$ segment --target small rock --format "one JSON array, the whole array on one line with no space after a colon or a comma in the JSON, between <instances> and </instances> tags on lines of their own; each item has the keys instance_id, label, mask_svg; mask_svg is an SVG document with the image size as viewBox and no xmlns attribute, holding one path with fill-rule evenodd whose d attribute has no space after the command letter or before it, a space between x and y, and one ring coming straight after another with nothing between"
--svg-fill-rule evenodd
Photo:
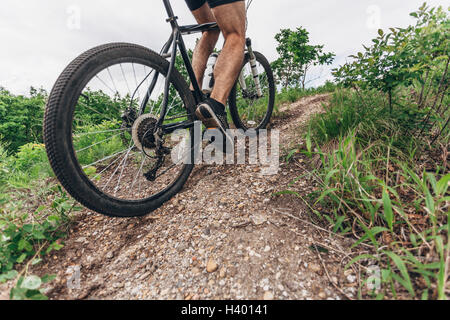
<instances>
[{"instance_id":1,"label":"small rock","mask_svg":"<svg viewBox=\"0 0 450 320\"><path fill-rule=\"evenodd\" d=\"M264 224L266 221L267 223L267 217L266 217L262 215L253 215L251 218L251 220L254 224L258 226Z\"/></svg>"},{"instance_id":2,"label":"small rock","mask_svg":"<svg viewBox=\"0 0 450 320\"><path fill-rule=\"evenodd\" d=\"M219 277L221 278L225 278L226 274L226 270L227 269L223 268L220 270Z\"/></svg>"},{"instance_id":3,"label":"small rock","mask_svg":"<svg viewBox=\"0 0 450 320\"><path fill-rule=\"evenodd\" d=\"M214 260L210 259L207 265L207 268L206 269L208 273L213 273L217 271L219 266L218 265Z\"/></svg>"},{"instance_id":4,"label":"small rock","mask_svg":"<svg viewBox=\"0 0 450 320\"><path fill-rule=\"evenodd\" d=\"M356 281L357 277L353 275L349 275L348 277L347 275L347 281L350 283L354 283Z\"/></svg>"},{"instance_id":5,"label":"small rock","mask_svg":"<svg viewBox=\"0 0 450 320\"><path fill-rule=\"evenodd\" d=\"M325 298L327 297L325 292L322 291L318 294L319 298L323 299L327 299Z\"/></svg>"},{"instance_id":6,"label":"small rock","mask_svg":"<svg viewBox=\"0 0 450 320\"><path fill-rule=\"evenodd\" d=\"M270 252L271 248L270 246L266 246L264 250L264 252L267 252L265 253Z\"/></svg>"},{"instance_id":7,"label":"small rock","mask_svg":"<svg viewBox=\"0 0 450 320\"><path fill-rule=\"evenodd\" d=\"M114 257L114 253L111 251L112 252L108 252L106 256L107 259L112 259Z\"/></svg>"},{"instance_id":8,"label":"small rock","mask_svg":"<svg viewBox=\"0 0 450 320\"><path fill-rule=\"evenodd\" d=\"M294 282L290 281L287 281L282 283L291 291L294 292L298 290L299 286Z\"/></svg>"},{"instance_id":9,"label":"small rock","mask_svg":"<svg viewBox=\"0 0 450 320\"><path fill-rule=\"evenodd\" d=\"M74 242L79 243L83 243L87 242L87 238L85 237L81 237L79 238Z\"/></svg>"},{"instance_id":10,"label":"small rock","mask_svg":"<svg viewBox=\"0 0 450 320\"><path fill-rule=\"evenodd\" d=\"M268 301L274 300L274 296L272 292L266 291L268 292L265 292L263 299L263 300Z\"/></svg>"},{"instance_id":11,"label":"small rock","mask_svg":"<svg viewBox=\"0 0 450 320\"><path fill-rule=\"evenodd\" d=\"M166 288L167 289L163 289L160 294L161 296L165 296L169 293L170 289Z\"/></svg>"},{"instance_id":12,"label":"small rock","mask_svg":"<svg viewBox=\"0 0 450 320\"><path fill-rule=\"evenodd\" d=\"M313 263L311 263L308 267L312 272L316 272L316 273L321 271L321 269L320 265Z\"/></svg>"},{"instance_id":13,"label":"small rock","mask_svg":"<svg viewBox=\"0 0 450 320\"><path fill-rule=\"evenodd\" d=\"M346 277L353 274L353 270L352 269L348 269L344 271L344 274Z\"/></svg>"},{"instance_id":14,"label":"small rock","mask_svg":"<svg viewBox=\"0 0 450 320\"><path fill-rule=\"evenodd\" d=\"M140 276L139 280L144 280L148 278L151 274L152 273L148 272L146 273L141 276Z\"/></svg>"}]
</instances>

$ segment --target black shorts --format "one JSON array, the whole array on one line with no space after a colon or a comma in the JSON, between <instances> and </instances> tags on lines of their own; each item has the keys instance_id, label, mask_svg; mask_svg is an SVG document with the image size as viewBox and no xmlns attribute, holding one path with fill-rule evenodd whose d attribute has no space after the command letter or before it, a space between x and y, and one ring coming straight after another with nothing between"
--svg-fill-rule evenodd
<instances>
[{"instance_id":1,"label":"black shorts","mask_svg":"<svg viewBox=\"0 0 450 320\"><path fill-rule=\"evenodd\" d=\"M212 8L222 5L241 1L245 1L243 0L185 0L190 10L193 11L198 9L203 6L207 1L209 5Z\"/></svg>"}]
</instances>

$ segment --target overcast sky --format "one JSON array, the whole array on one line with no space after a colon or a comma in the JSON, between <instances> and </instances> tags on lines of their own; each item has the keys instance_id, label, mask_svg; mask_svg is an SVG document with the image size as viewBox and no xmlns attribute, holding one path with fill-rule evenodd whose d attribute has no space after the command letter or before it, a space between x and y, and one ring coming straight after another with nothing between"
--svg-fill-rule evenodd
<instances>
[{"instance_id":1,"label":"overcast sky","mask_svg":"<svg viewBox=\"0 0 450 320\"><path fill-rule=\"evenodd\" d=\"M0 13L0 85L17 94L27 93L30 86L40 87L49 90L64 67L79 54L92 47L103 43L120 41L140 44L159 51L171 31L167 22L162 0L38 0L1 0L2 7ZM347 56L361 49L363 44L368 44L376 34L378 27L384 28L408 25L414 20L408 15L422 4L423 0L321 0L313 1L291 0L254 0L249 13L249 26L248 35L253 39L254 49L263 52L271 61L277 58L275 35L282 28L294 28L302 26L309 30L312 44L325 44L325 50L335 52L337 56L334 66L344 63ZM194 21L183 0L171 0L174 10L181 24L192 24ZM315 84L319 84L330 77L329 67L314 70L311 78L321 77ZM428 5L449 7L450 0L429 0ZM195 43L195 36L186 37L189 48Z\"/></svg>"}]
</instances>

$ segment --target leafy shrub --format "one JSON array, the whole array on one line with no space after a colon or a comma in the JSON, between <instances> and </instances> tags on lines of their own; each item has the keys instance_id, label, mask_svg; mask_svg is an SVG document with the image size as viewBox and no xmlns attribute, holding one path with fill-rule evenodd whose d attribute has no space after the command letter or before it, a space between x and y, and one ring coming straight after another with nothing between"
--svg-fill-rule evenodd
<instances>
[{"instance_id":1,"label":"leafy shrub","mask_svg":"<svg viewBox=\"0 0 450 320\"><path fill-rule=\"evenodd\" d=\"M30 143L20 147L16 155L8 157L7 167L8 175L6 185L15 188L28 188L33 181L53 176L53 173L49 164L44 145L40 144Z\"/></svg>"},{"instance_id":2,"label":"leafy shrub","mask_svg":"<svg viewBox=\"0 0 450 320\"><path fill-rule=\"evenodd\" d=\"M47 162L47 157L45 147L43 144L30 143L25 145L21 146L15 156L14 165L17 170L25 171L37 165L40 165Z\"/></svg>"},{"instance_id":3,"label":"leafy shrub","mask_svg":"<svg viewBox=\"0 0 450 320\"><path fill-rule=\"evenodd\" d=\"M52 185L48 190L55 199L48 206L42 205L30 214L22 211L20 206L16 207L15 202L6 207L0 205L0 283L15 280L16 284L10 294L11 299L18 300L28 299L33 300L47 299L44 290L41 286L53 280L54 276L47 275L40 277L29 274L29 267L40 263L43 257L54 251L62 249L61 239L65 236L67 228L63 228L71 222L70 215L73 210L80 210L59 186Z\"/></svg>"},{"instance_id":4,"label":"leafy shrub","mask_svg":"<svg viewBox=\"0 0 450 320\"><path fill-rule=\"evenodd\" d=\"M30 97L18 96L12 95L11 93L0 87L0 136L2 136L2 141L8 143L7 152L12 153L17 151L19 147L25 144L33 142L42 142L42 122L44 111L45 101L47 97L47 93L43 90L38 90L31 88L30 93Z\"/></svg>"}]
</instances>

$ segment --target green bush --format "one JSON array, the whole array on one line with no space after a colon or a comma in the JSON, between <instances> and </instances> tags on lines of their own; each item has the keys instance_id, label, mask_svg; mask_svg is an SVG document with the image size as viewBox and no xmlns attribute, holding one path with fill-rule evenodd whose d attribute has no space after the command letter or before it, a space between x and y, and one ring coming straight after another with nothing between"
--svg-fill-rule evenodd
<instances>
[{"instance_id":1,"label":"green bush","mask_svg":"<svg viewBox=\"0 0 450 320\"><path fill-rule=\"evenodd\" d=\"M11 93L0 87L0 135L4 143L8 143L7 151L10 153L16 152L22 145L33 142L42 142L42 121L44 113L44 109L47 93L43 90L37 90L31 88L30 93L30 97L18 96L12 95Z\"/></svg>"},{"instance_id":2,"label":"green bush","mask_svg":"<svg viewBox=\"0 0 450 320\"><path fill-rule=\"evenodd\" d=\"M6 186L14 188L29 188L34 181L54 176L49 164L44 145L42 144L29 143L20 147L18 152L14 156L9 156L6 162L5 169L7 172Z\"/></svg>"}]
</instances>

